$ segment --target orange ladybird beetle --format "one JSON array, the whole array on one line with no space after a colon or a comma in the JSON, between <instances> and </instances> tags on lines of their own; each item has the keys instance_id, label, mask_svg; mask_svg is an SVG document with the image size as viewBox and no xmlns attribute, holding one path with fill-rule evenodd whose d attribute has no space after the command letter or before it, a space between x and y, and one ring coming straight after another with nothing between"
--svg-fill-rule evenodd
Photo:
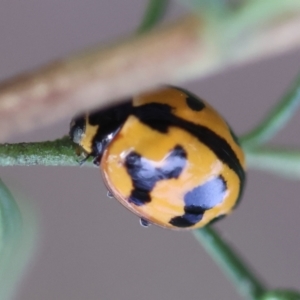
<instances>
[{"instance_id":1,"label":"orange ladybird beetle","mask_svg":"<svg viewBox=\"0 0 300 300\"><path fill-rule=\"evenodd\" d=\"M174 229L193 229L201 227L214 220L230 213L237 204L242 192L245 180L245 161L243 152L235 136L226 122L210 105L188 91L175 87L165 87L155 91L138 95L127 101L110 108L81 116L72 120L70 128L70 138L81 147L88 157L94 157L94 164L99 165L105 183L111 195L127 208L141 218L141 224L145 226L152 223L162 227Z\"/></svg>"}]
</instances>

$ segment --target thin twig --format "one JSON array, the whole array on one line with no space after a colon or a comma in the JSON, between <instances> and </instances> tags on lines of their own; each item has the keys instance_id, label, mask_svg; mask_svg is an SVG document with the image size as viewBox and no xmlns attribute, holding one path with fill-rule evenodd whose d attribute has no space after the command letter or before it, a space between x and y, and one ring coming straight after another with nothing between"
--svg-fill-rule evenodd
<instances>
[{"instance_id":1,"label":"thin twig","mask_svg":"<svg viewBox=\"0 0 300 300\"><path fill-rule=\"evenodd\" d=\"M246 149L246 157L249 168L264 171L269 172L276 175L290 179L299 180L300 178L300 153L299 149L290 149L279 147L280 146L274 147L269 146L267 147L257 148L253 148Z\"/></svg>"},{"instance_id":2,"label":"thin twig","mask_svg":"<svg viewBox=\"0 0 300 300\"><path fill-rule=\"evenodd\" d=\"M217 231L210 226L205 226L207 227L193 231L194 235L197 240L209 254L235 286L239 293L247 299L255 300L259 299L265 293L266 289L261 278L260 278L233 248L229 243L225 241Z\"/></svg>"},{"instance_id":3,"label":"thin twig","mask_svg":"<svg viewBox=\"0 0 300 300\"><path fill-rule=\"evenodd\" d=\"M79 166L80 158L75 155L76 152L74 144L68 136L52 141L37 142L31 143L2 144L0 144L0 166L31 166L35 165L52 166ZM92 163L87 162L83 165L88 166L92 166Z\"/></svg>"},{"instance_id":4,"label":"thin twig","mask_svg":"<svg viewBox=\"0 0 300 300\"><path fill-rule=\"evenodd\" d=\"M243 147L246 148L246 147L251 148L257 147L267 142L280 130L281 130L296 112L300 104L300 74L298 76L293 84L282 98L277 104L267 115L260 124L259 124L253 129L248 133L241 137L240 138Z\"/></svg>"}]
</instances>

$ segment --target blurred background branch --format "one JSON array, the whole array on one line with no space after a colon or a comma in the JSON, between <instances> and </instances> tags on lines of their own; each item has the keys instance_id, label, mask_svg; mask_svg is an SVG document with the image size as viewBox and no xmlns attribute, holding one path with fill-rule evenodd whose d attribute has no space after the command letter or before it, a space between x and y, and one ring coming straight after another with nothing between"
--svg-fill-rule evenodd
<instances>
[{"instance_id":1,"label":"blurred background branch","mask_svg":"<svg viewBox=\"0 0 300 300\"><path fill-rule=\"evenodd\" d=\"M169 25L141 34L124 38L116 43L88 50L82 53L53 63L38 70L7 80L0 85L0 140L4 141L10 134L31 129L35 127L56 122L65 117L70 117L85 110L114 103L141 91L153 88L158 85L169 83L176 84L196 77L200 78L229 67L247 63L268 56L275 55L300 47L300 2L291 0L285 1L250 1L243 1L239 8L221 18L207 19L212 10L203 8ZM196 3L201 1L190 1L190 3Z\"/></svg>"}]
</instances>

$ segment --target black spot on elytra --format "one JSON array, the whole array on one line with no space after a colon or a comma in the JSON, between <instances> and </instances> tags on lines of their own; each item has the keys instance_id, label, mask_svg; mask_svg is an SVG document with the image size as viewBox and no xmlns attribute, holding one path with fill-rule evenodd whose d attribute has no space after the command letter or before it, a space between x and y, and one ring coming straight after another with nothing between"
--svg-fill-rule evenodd
<instances>
[{"instance_id":1,"label":"black spot on elytra","mask_svg":"<svg viewBox=\"0 0 300 300\"><path fill-rule=\"evenodd\" d=\"M169 223L175 227L184 228L190 227L198 223L202 219L203 215L203 213L201 214L196 214L198 215L190 214L185 214L182 216L175 217L170 220Z\"/></svg>"},{"instance_id":2,"label":"black spot on elytra","mask_svg":"<svg viewBox=\"0 0 300 300\"><path fill-rule=\"evenodd\" d=\"M186 95L186 102L190 109L194 110L195 111L200 111L205 108L205 104L204 103L199 97L192 93L182 88L172 86L172 88L173 88L182 92Z\"/></svg>"},{"instance_id":3,"label":"black spot on elytra","mask_svg":"<svg viewBox=\"0 0 300 300\"><path fill-rule=\"evenodd\" d=\"M150 202L151 200L150 193L154 187L157 182L161 180L165 180L173 178L178 178L186 164L187 159L185 150L180 145L176 145L164 159L161 167L155 167L154 162L143 157L138 153L133 151L128 154L125 159L125 165L126 169L132 180L133 185L133 189L129 198L129 202L133 203L138 206L140 206Z\"/></svg>"},{"instance_id":4,"label":"black spot on elytra","mask_svg":"<svg viewBox=\"0 0 300 300\"><path fill-rule=\"evenodd\" d=\"M204 103L200 101L196 98L189 96L186 98L186 102L189 107L190 108L195 111L200 111L205 107Z\"/></svg>"},{"instance_id":5,"label":"black spot on elytra","mask_svg":"<svg viewBox=\"0 0 300 300\"><path fill-rule=\"evenodd\" d=\"M149 203L151 200L151 198L149 194L149 190L147 189L143 189L143 187L139 186L135 186L131 193L129 200L129 202L131 202L138 206L144 205L145 203Z\"/></svg>"},{"instance_id":6,"label":"black spot on elytra","mask_svg":"<svg viewBox=\"0 0 300 300\"><path fill-rule=\"evenodd\" d=\"M184 197L184 201L185 205L184 208L184 214L171 219L169 223L177 227L189 227L194 225L198 223L202 218L205 211L210 209L222 203L227 188L224 180L222 176L218 176L208 181L203 184L196 187L192 190L186 193Z\"/></svg>"},{"instance_id":7,"label":"black spot on elytra","mask_svg":"<svg viewBox=\"0 0 300 300\"><path fill-rule=\"evenodd\" d=\"M162 133L167 133L169 125L168 118L168 116L172 115L172 107L167 104L155 103L149 103L151 104L147 104L140 106L134 107L133 110L133 114L140 119L140 121L153 129L158 131Z\"/></svg>"}]
</instances>

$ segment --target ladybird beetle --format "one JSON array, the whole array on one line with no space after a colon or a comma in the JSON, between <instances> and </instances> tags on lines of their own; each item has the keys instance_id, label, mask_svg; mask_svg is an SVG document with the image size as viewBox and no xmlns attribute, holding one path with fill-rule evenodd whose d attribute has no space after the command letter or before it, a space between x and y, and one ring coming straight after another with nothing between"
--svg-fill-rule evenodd
<instances>
[{"instance_id":1,"label":"ladybird beetle","mask_svg":"<svg viewBox=\"0 0 300 300\"><path fill-rule=\"evenodd\" d=\"M235 136L226 122L210 105L188 91L175 87L165 87L152 92L140 94L121 104L104 110L81 116L72 120L70 127L70 138L79 145L88 157L94 157L94 163L100 167L103 178L110 194L131 211L140 217L142 225L155 224L162 227L176 229L193 229L201 227L216 219L228 214L237 204L242 192L245 179L245 161L243 152Z\"/></svg>"}]
</instances>

